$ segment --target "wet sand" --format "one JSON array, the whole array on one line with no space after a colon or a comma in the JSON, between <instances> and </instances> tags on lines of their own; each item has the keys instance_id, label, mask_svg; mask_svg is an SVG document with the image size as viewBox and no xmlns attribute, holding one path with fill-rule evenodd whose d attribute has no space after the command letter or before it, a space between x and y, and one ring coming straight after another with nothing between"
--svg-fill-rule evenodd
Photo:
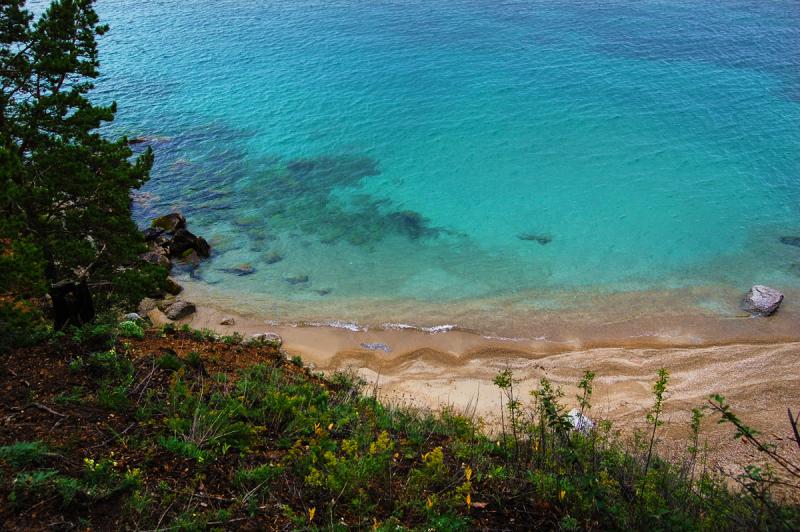
<instances>
[{"instance_id":1,"label":"wet sand","mask_svg":"<svg viewBox=\"0 0 800 532\"><path fill-rule=\"evenodd\" d=\"M498 372L510 367L518 380L518 393L524 402L543 376L564 388L566 405L575 406L576 385L585 370L597 372L591 417L612 420L626 435L644 426L645 413L652 400L650 390L658 368L665 367L672 373L660 452L677 459L685 455L691 409L703 405L711 393L723 393L743 420L754 426L786 452L799 454L792 442L786 409L800 410L800 341L728 342L699 342L695 335L682 344L674 338L645 337L628 339L618 345L594 345L590 342L492 339L459 330L435 333L416 330L349 330L341 328L271 324L260 317L238 315L205 305L184 321L195 328L208 328L223 334L277 332L284 340L284 348L288 355L299 355L316 369L327 372L352 369L377 389L382 401L437 410L446 406L484 421L488 430L499 430L500 394L491 381ZM732 471L759 458L741 442L732 439L733 430L708 418L703 425L703 433L709 444L710 464ZM235 318L234 326L218 325L226 316ZM749 320L755 325L767 324L767 320Z\"/></svg>"}]
</instances>

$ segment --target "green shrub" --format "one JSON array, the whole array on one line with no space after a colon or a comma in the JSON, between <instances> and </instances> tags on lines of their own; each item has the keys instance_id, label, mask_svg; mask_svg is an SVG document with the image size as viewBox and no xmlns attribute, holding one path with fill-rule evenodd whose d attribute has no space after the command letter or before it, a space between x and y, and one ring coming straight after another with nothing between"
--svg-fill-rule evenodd
<instances>
[{"instance_id":1,"label":"green shrub","mask_svg":"<svg viewBox=\"0 0 800 532\"><path fill-rule=\"evenodd\" d=\"M47 458L51 454L47 445L40 441L32 441L30 442L22 441L11 445L0 447L0 460L4 461L15 467L25 467L43 463Z\"/></svg>"},{"instance_id":2,"label":"green shrub","mask_svg":"<svg viewBox=\"0 0 800 532\"><path fill-rule=\"evenodd\" d=\"M112 347L114 336L114 326L109 323L95 323L91 324L86 324L80 327L71 327L72 340L76 343L90 350L108 349Z\"/></svg>"},{"instance_id":3,"label":"green shrub","mask_svg":"<svg viewBox=\"0 0 800 532\"><path fill-rule=\"evenodd\" d=\"M144 331L140 325L133 321L124 321L118 324L118 332L122 337L126 337L140 339L144 338Z\"/></svg>"},{"instance_id":4,"label":"green shrub","mask_svg":"<svg viewBox=\"0 0 800 532\"><path fill-rule=\"evenodd\" d=\"M186 357L186 364L190 367L195 369L199 369L203 367L203 363L201 355L196 351L190 351Z\"/></svg>"},{"instance_id":5,"label":"green shrub","mask_svg":"<svg viewBox=\"0 0 800 532\"><path fill-rule=\"evenodd\" d=\"M116 307L123 309L136 308L140 301L147 297L158 297L164 294L168 286L166 280L168 276L167 268L150 264L138 264L135 268L131 268L115 273L113 280L113 287L111 291L98 297L98 302L101 307L111 308Z\"/></svg>"},{"instance_id":6,"label":"green shrub","mask_svg":"<svg viewBox=\"0 0 800 532\"><path fill-rule=\"evenodd\" d=\"M49 330L40 311L30 304L15 302L0 301L0 355L14 348L30 346L40 342L47 336Z\"/></svg>"},{"instance_id":7,"label":"green shrub","mask_svg":"<svg viewBox=\"0 0 800 532\"><path fill-rule=\"evenodd\" d=\"M183 363L174 353L168 352L163 355L156 360L156 365L158 368L170 371L176 371L183 367Z\"/></svg>"}]
</instances>

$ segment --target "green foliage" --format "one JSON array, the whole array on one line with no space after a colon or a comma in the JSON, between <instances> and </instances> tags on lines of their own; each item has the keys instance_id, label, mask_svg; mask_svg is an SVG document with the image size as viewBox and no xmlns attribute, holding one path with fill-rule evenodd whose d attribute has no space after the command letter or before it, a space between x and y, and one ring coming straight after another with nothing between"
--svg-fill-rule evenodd
<instances>
[{"instance_id":1,"label":"green foliage","mask_svg":"<svg viewBox=\"0 0 800 532\"><path fill-rule=\"evenodd\" d=\"M134 265L137 253L144 249L143 240L131 218L130 192L147 181L154 157L150 148L135 158L126 138L108 140L99 133L102 126L114 120L117 105L97 106L88 99L99 65L96 37L105 34L108 28L100 24L92 0L55 0L35 18L26 8L24 0L11 0L2 5L2 47L0 51L0 289L0 326L0 347L19 344L25 340L25 320L11 315L22 311L18 305L8 305L8 300L23 301L43 296L52 282L91 276L96 281L109 281L116 291L101 297L101 307L118 298L129 304L162 282L166 272L148 267L118 270L120 265Z\"/></svg>"},{"instance_id":2,"label":"green foliage","mask_svg":"<svg viewBox=\"0 0 800 532\"><path fill-rule=\"evenodd\" d=\"M180 370L170 387L170 398L167 413L166 424L171 433L170 437L162 438L161 442L167 449L200 462L207 460L211 455L225 455L231 448L242 450L246 448L255 431L250 425L236 419L241 407L236 401L232 401L227 395L215 393L208 395L202 385L195 387L189 385L182 379Z\"/></svg>"},{"instance_id":3,"label":"green foliage","mask_svg":"<svg viewBox=\"0 0 800 532\"><path fill-rule=\"evenodd\" d=\"M230 335L222 336L221 341L226 345L237 345L242 343L244 339L242 335L237 332L235 332Z\"/></svg>"},{"instance_id":4,"label":"green foliage","mask_svg":"<svg viewBox=\"0 0 800 532\"><path fill-rule=\"evenodd\" d=\"M84 469L77 478L59 472L53 469L38 469L20 472L14 477L8 499L13 505L23 507L38 499L60 500L61 505L71 504L79 495L83 500L98 501L117 493L137 488L141 483L141 472L137 469L121 471L114 460L110 458L104 458L97 461L88 458L84 460Z\"/></svg>"},{"instance_id":5,"label":"green foliage","mask_svg":"<svg viewBox=\"0 0 800 532\"><path fill-rule=\"evenodd\" d=\"M122 311L128 312L130 308L135 308L144 297L159 297L165 293L167 286L168 271L165 267L144 263L136 263L135 267L127 268L122 271L114 272L113 277L113 290L103 294L97 294L97 300L98 306L106 308L118 307Z\"/></svg>"},{"instance_id":6,"label":"green foliage","mask_svg":"<svg viewBox=\"0 0 800 532\"><path fill-rule=\"evenodd\" d=\"M74 268L86 268L99 258L106 264L115 264L132 256L142 241L130 217L129 191L142 185L147 180L153 157L149 151L130 163L132 153L125 138L114 142L104 139L97 131L102 124L113 120L117 106L94 106L88 98L99 68L96 36L104 34L108 28L99 24L92 0L56 0L34 21L21 2L16 2L4 27L4 52L0 57L1 92L0 97L2 144L0 151L3 185L0 197L0 233L14 240L21 236L41 250L57 278L72 276Z\"/></svg>"},{"instance_id":7,"label":"green foliage","mask_svg":"<svg viewBox=\"0 0 800 532\"><path fill-rule=\"evenodd\" d=\"M278 466L271 464L264 464L256 467L240 469L236 474L235 481L237 485L250 489L256 487L261 488L282 474L284 470L283 466Z\"/></svg>"},{"instance_id":8,"label":"green foliage","mask_svg":"<svg viewBox=\"0 0 800 532\"><path fill-rule=\"evenodd\" d=\"M186 364L190 367L196 369L202 369L203 365L202 357L200 355L197 351L192 351L186 355Z\"/></svg>"},{"instance_id":9,"label":"green foliage","mask_svg":"<svg viewBox=\"0 0 800 532\"><path fill-rule=\"evenodd\" d=\"M19 468L43 463L50 452L46 444L40 441L27 442L23 441L10 445L0 447L0 460L8 463L15 467Z\"/></svg>"},{"instance_id":10,"label":"green foliage","mask_svg":"<svg viewBox=\"0 0 800 532\"><path fill-rule=\"evenodd\" d=\"M109 323L100 323L96 324L86 324L80 327L74 327L70 328L71 336L72 341L88 349L98 349L111 348L113 343L114 335L114 326Z\"/></svg>"},{"instance_id":11,"label":"green foliage","mask_svg":"<svg viewBox=\"0 0 800 532\"><path fill-rule=\"evenodd\" d=\"M133 321L122 321L118 326L118 332L120 336L125 337L141 339L144 338L144 331L140 325Z\"/></svg>"},{"instance_id":12,"label":"green foliage","mask_svg":"<svg viewBox=\"0 0 800 532\"><path fill-rule=\"evenodd\" d=\"M168 352L163 355L156 360L156 366L161 369L172 371L176 371L183 367L183 363L174 353Z\"/></svg>"},{"instance_id":13,"label":"green foliage","mask_svg":"<svg viewBox=\"0 0 800 532\"><path fill-rule=\"evenodd\" d=\"M34 345L44 339L49 332L41 313L36 307L29 303L24 301L5 300L0 289L0 355L16 347L25 347Z\"/></svg>"},{"instance_id":14,"label":"green foliage","mask_svg":"<svg viewBox=\"0 0 800 532\"><path fill-rule=\"evenodd\" d=\"M658 458L653 430L666 413L668 374L660 371L653 389L654 401L646 420L651 430L637 447L623 440L610 422L596 420L593 429L575 430L569 420L565 395L555 384L543 377L526 404L514 394L519 382L509 369L497 377L508 431L503 435L488 435L470 418L448 407L437 413L387 406L361 393L363 384L352 371L332 375L324 381L299 370L279 356L268 358L266 363L207 378L198 351L189 351L183 364L174 352L168 358L149 355L132 362L119 347L79 357L74 366L98 384L98 405L115 410L115 396L138 404L136 423L124 437L108 422L120 461L100 444L100 456L86 457L83 450L60 446L54 454L42 442L21 442L0 448L0 492L17 514L43 501L63 508L113 504L125 512L123 519L135 529L282 528L302 529L449 530L520 527L573 530L707 530L714 529L795 530L800 520L800 509L773 501L769 491L776 478L770 467L751 466L735 479L743 489L732 490L726 480L704 467L695 468L704 414L700 408L692 413L687 461L671 463ZM707 407L735 426L738 438L759 438L758 433L743 423L723 398L714 396ZM594 373L585 371L572 402L590 415ZM195 331L175 333L191 345ZM763 452L775 452L775 448L762 441ZM67 403L81 390L71 391Z\"/></svg>"}]
</instances>

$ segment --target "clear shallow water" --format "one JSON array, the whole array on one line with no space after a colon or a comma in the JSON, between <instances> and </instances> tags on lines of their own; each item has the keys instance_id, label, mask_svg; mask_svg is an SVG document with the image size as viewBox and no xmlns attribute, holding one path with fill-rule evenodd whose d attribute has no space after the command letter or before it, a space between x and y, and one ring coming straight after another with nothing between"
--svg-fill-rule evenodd
<instances>
[{"instance_id":1,"label":"clear shallow water","mask_svg":"<svg viewBox=\"0 0 800 532\"><path fill-rule=\"evenodd\" d=\"M800 7L793 1L529 2L426 1L388 2L237 1L145 2L101 0L98 9L113 31L102 41L104 78L97 94L121 102L113 132L149 137L157 155L156 168L136 206L139 222L176 208L188 215L191 229L211 241L216 255L193 274L211 296L283 319L345 318L373 322L413 319L414 308L428 319L447 324L482 312L496 320L526 307L551 311L605 294L712 286L713 290L695 302L702 311L730 315L740 294L756 281L790 290L800 289L800 248L780 243L781 236L800 236ZM252 275L238 277L222 270L244 264L256 269ZM659 298L648 296L636 312L659 308Z\"/></svg>"}]
</instances>

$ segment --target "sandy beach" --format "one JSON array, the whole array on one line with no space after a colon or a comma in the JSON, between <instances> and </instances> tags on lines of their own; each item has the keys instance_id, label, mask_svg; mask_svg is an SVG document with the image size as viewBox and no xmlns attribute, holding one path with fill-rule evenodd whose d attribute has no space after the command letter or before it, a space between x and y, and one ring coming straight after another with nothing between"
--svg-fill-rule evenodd
<instances>
[{"instance_id":1,"label":"sandy beach","mask_svg":"<svg viewBox=\"0 0 800 532\"><path fill-rule=\"evenodd\" d=\"M723 393L743 420L755 427L787 453L797 452L789 444L790 430L786 410L800 408L800 377L796 369L800 355L800 342L723 342L676 346L657 338L644 338L616 346L582 345L579 341L565 342L489 339L476 334L455 330L435 333L418 330L350 330L343 328L270 324L257 317L238 315L208 306L199 306L196 314L182 321L197 329L206 328L225 334L236 332L245 335L274 331L282 336L287 355L298 355L315 369L326 372L353 370L366 380L384 401L436 410L445 407L483 420L489 430L499 430L500 393L491 381L500 370L513 369L520 399L530 401L529 393L544 376L563 388L567 406L575 406L576 385L585 369L597 373L591 417L609 420L627 436L644 425L645 413L651 402L651 385L659 368L666 367L671 374L665 424L660 445L662 454L680 459L688 444L690 409L704 405L710 393ZM709 464L733 471L757 459L753 451L733 437L732 427L717 424L714 418L705 419L702 430L709 447ZM223 326L219 321L233 317L235 325Z\"/></svg>"}]
</instances>

